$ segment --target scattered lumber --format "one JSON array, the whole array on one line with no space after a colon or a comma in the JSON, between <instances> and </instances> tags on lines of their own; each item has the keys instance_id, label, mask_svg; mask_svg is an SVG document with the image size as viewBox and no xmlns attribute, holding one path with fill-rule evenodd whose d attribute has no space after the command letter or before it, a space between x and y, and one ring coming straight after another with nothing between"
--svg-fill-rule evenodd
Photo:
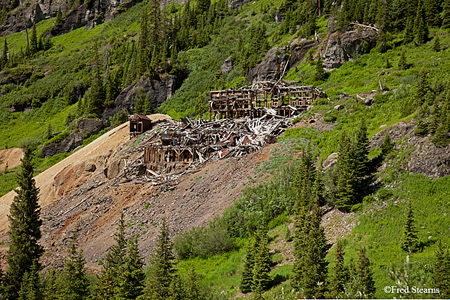
<instances>
[{"instance_id":1,"label":"scattered lumber","mask_svg":"<svg viewBox=\"0 0 450 300\"><path fill-rule=\"evenodd\" d=\"M267 113L260 118L222 119L215 119L211 121L196 119L183 118L180 122L173 120L167 120L159 123L154 129L143 134L138 144L133 147L129 152L142 152L135 161L127 161L121 173L123 177L129 178L138 177L143 180L151 182L155 185L177 180L182 175L193 172L208 161L242 156L258 150L266 145L277 141L277 137L285 131L292 123L292 118L280 116L271 113L269 108Z\"/></svg>"}]
</instances>

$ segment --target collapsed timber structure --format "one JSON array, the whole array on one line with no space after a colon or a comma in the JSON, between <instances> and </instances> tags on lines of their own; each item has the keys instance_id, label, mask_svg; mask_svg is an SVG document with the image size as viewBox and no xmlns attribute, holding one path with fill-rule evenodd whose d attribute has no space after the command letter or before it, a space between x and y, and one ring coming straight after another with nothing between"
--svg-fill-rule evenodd
<instances>
[{"instance_id":1,"label":"collapsed timber structure","mask_svg":"<svg viewBox=\"0 0 450 300\"><path fill-rule=\"evenodd\" d=\"M233 89L217 91L211 91L209 95L209 100L210 118L250 117L251 118L260 117L266 114L285 116L289 117L307 109L318 98L327 98L326 94L319 88L312 86L287 86L283 84L266 81L264 82L258 82L250 86L243 87L239 89Z\"/></svg>"},{"instance_id":2,"label":"collapsed timber structure","mask_svg":"<svg viewBox=\"0 0 450 300\"><path fill-rule=\"evenodd\" d=\"M270 82L260 82L240 89L210 92L210 120L192 120L185 118L180 122L170 119L162 121L151 131L144 133L139 143L134 149L143 153L136 162L127 163L123 174L132 174L143 175L146 180L158 184L175 179L210 160L242 156L258 150L267 144L276 143L278 135L282 134L292 123L292 117L305 110L312 105L315 99L327 96L321 89L311 86L291 86ZM149 125L147 116L135 115L130 118L130 134L142 133Z\"/></svg>"},{"instance_id":3,"label":"collapsed timber structure","mask_svg":"<svg viewBox=\"0 0 450 300\"><path fill-rule=\"evenodd\" d=\"M198 168L198 167L211 160L242 156L258 150L266 145L277 141L277 136L281 134L291 125L292 119L280 116L266 115L260 118L250 119L217 119L212 121L183 119L179 122L170 119L159 123L153 130L144 133L139 143L135 146L133 151L140 151L142 154L136 162L128 162L124 174L146 175L142 177L156 185L175 179Z\"/></svg>"}]
</instances>

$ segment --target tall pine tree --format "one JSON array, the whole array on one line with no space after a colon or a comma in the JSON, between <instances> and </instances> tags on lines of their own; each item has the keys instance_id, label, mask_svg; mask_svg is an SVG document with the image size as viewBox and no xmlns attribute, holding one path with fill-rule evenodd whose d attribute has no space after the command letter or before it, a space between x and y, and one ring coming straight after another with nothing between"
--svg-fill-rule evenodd
<instances>
[{"instance_id":1,"label":"tall pine tree","mask_svg":"<svg viewBox=\"0 0 450 300\"><path fill-rule=\"evenodd\" d=\"M401 246L402 249L407 252L410 253L417 251L419 246L419 241L417 235L417 231L415 227L415 223L414 216L412 208L411 201L409 201L406 213L405 219L403 236Z\"/></svg>"},{"instance_id":2,"label":"tall pine tree","mask_svg":"<svg viewBox=\"0 0 450 300\"><path fill-rule=\"evenodd\" d=\"M151 259L150 273L150 277L145 286L144 291L144 295L140 296L139 299L156 299L164 300L168 298L170 294L170 287L174 272L175 272L173 260L174 258L172 249L173 245L170 239L166 219L163 219L160 232L157 241L156 250Z\"/></svg>"},{"instance_id":3,"label":"tall pine tree","mask_svg":"<svg viewBox=\"0 0 450 300\"><path fill-rule=\"evenodd\" d=\"M36 269L40 270L39 259L43 252L43 248L37 243L41 236L40 226L42 225L42 220L40 220L40 207L38 203L38 196L39 190L36 186L33 177L32 155L30 147L25 147L22 162L21 170L17 176L17 182L20 188L15 190L16 194L10 208L10 213L8 216L10 227L8 234L10 242L9 249L6 258L9 267L6 274L7 293L9 298L16 299L22 283L24 274L28 272L29 275L34 264Z\"/></svg>"},{"instance_id":4,"label":"tall pine tree","mask_svg":"<svg viewBox=\"0 0 450 300\"><path fill-rule=\"evenodd\" d=\"M240 284L240 289L243 294L248 293L252 291L253 283L253 273L254 263L255 247L254 242L250 241L247 248L246 257L244 264L244 269L242 273Z\"/></svg>"},{"instance_id":5,"label":"tall pine tree","mask_svg":"<svg viewBox=\"0 0 450 300\"><path fill-rule=\"evenodd\" d=\"M317 204L313 204L312 215L308 212L304 210L298 217L300 222L296 223L296 228L294 250L295 259L292 272L291 283L292 288L301 293L304 298L320 298L324 296L325 288L325 282L327 274L327 267L328 263L325 259L326 251L327 250L324 231L320 225L321 219L321 211Z\"/></svg>"},{"instance_id":6,"label":"tall pine tree","mask_svg":"<svg viewBox=\"0 0 450 300\"><path fill-rule=\"evenodd\" d=\"M450 253L448 249L447 250L443 250L441 241L439 241L438 248L436 251L436 259L432 276L432 287L439 289L439 298L450 298Z\"/></svg>"},{"instance_id":7,"label":"tall pine tree","mask_svg":"<svg viewBox=\"0 0 450 300\"><path fill-rule=\"evenodd\" d=\"M71 237L71 241L69 247L69 253L68 257L65 261L64 268L61 279L61 298L71 300L77 300L88 299L89 295L89 283L85 267L85 261L82 249L78 250L77 243L76 244L77 236L77 231L75 231Z\"/></svg>"},{"instance_id":8,"label":"tall pine tree","mask_svg":"<svg viewBox=\"0 0 450 300\"><path fill-rule=\"evenodd\" d=\"M344 257L345 253L344 253L342 244L339 240L336 244L336 250L335 254L336 262L334 269L334 274L330 281L328 288L327 298L331 298L336 299L340 295L342 295L345 291L345 286L349 278L349 272L348 268L344 264Z\"/></svg>"},{"instance_id":9,"label":"tall pine tree","mask_svg":"<svg viewBox=\"0 0 450 300\"><path fill-rule=\"evenodd\" d=\"M127 248L127 255L120 269L120 276L117 288L117 293L116 294L119 299L135 299L143 293L144 282L145 278L145 274L142 269L143 265L142 259L139 254L138 245L138 235L129 240Z\"/></svg>"},{"instance_id":10,"label":"tall pine tree","mask_svg":"<svg viewBox=\"0 0 450 300\"><path fill-rule=\"evenodd\" d=\"M30 46L29 50L31 55L35 54L38 50L38 42L36 29L36 25L37 24L33 23L32 32L31 31L30 42Z\"/></svg>"},{"instance_id":11,"label":"tall pine tree","mask_svg":"<svg viewBox=\"0 0 450 300\"><path fill-rule=\"evenodd\" d=\"M24 274L24 276L21 288L19 292L19 300L41 300L43 296L42 294L40 281L38 271L39 271L38 266L37 260L35 260L32 265L29 271Z\"/></svg>"},{"instance_id":12,"label":"tall pine tree","mask_svg":"<svg viewBox=\"0 0 450 300\"><path fill-rule=\"evenodd\" d=\"M271 261L269 253L268 241L267 232L263 229L258 229L256 235L260 236L259 237L259 243L255 247L254 265L253 274L253 291L256 293L257 297L261 297L262 293L270 286L271 280L269 275L271 268Z\"/></svg>"},{"instance_id":13,"label":"tall pine tree","mask_svg":"<svg viewBox=\"0 0 450 300\"><path fill-rule=\"evenodd\" d=\"M419 5L418 3L416 15L414 23L414 28L415 42L418 44L422 44L426 42L427 41L429 32L428 27L426 20L425 10L423 2L423 0L419 0Z\"/></svg>"},{"instance_id":14,"label":"tall pine tree","mask_svg":"<svg viewBox=\"0 0 450 300\"><path fill-rule=\"evenodd\" d=\"M372 299L376 290L375 285L373 278L373 272L370 261L367 256L365 248L362 248L359 253L358 263L356 268L357 286L357 290L360 295L359 296L366 299Z\"/></svg>"},{"instance_id":15,"label":"tall pine tree","mask_svg":"<svg viewBox=\"0 0 450 300\"><path fill-rule=\"evenodd\" d=\"M116 243L109 248L105 258L102 263L103 263L103 268L100 276L97 288L98 298L104 299L113 298L114 295L117 289L122 276L125 274L121 271L121 267L125 260L126 255L126 251L127 241L125 237L125 230L124 215L122 212L118 227L114 239Z\"/></svg>"},{"instance_id":16,"label":"tall pine tree","mask_svg":"<svg viewBox=\"0 0 450 300\"><path fill-rule=\"evenodd\" d=\"M339 155L337 161L337 166L339 175L337 182L337 192L338 190L337 199L335 202L335 206L339 209L344 210L348 210L355 204L356 200L356 188L357 179L355 167L355 163L353 147L352 143L344 131L342 132L339 151Z\"/></svg>"}]
</instances>

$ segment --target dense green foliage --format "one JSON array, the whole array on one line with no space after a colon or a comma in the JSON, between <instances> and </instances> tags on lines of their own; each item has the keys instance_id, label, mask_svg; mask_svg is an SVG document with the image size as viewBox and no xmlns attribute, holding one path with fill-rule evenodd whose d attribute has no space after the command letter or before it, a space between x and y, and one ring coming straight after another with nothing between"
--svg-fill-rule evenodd
<instances>
[{"instance_id":1,"label":"dense green foliage","mask_svg":"<svg viewBox=\"0 0 450 300\"><path fill-rule=\"evenodd\" d=\"M35 147L67 137L66 121L110 107L121 90L142 78L158 79L174 74L188 74L183 84L158 110L175 117L204 115L207 108L207 91L214 89L234 88L247 84L246 71L260 61L271 46L286 46L296 37L325 37L327 30L342 33L352 28L351 21L379 27L376 49L367 49L337 70L325 73L317 47L309 52L307 59L287 73L286 79L321 86L331 98L317 101L315 107L300 118L324 116L323 121L334 125L334 130L321 132L313 128L294 128L286 132L271 162L253 166L257 176L274 175L272 180L245 190L241 198L208 226L189 230L175 237L173 248L180 262L173 259L167 228L163 224L158 247L145 282L135 237L126 241L119 227L115 243L104 260L103 269L96 289L100 297L167 299L212 298L208 285L217 293L223 290L231 297L238 289L270 297L291 286L305 297L392 297L397 295L384 293L382 287L395 283L408 272L408 282L440 287L443 297L448 297L448 223L444 217L450 213L448 203L448 177L435 180L406 174L402 161L409 155L402 147L403 140L394 141L387 133L381 149L367 150L368 138L399 121L411 121L417 124L415 134L422 137L430 136L437 147L449 145L450 117L449 51L450 3L442 0L413 1L409 0L279 1L261 0L237 10L229 8L226 1L195 1L182 6L173 4L160 12L158 0L139 4L114 20L87 31L81 28L63 36L45 39L40 36L54 24L60 26L65 16L59 9L56 20L46 20L30 28L29 49L23 32L4 38L0 55L0 68L10 82L1 86L0 107L0 148L29 144ZM259 227L271 229L269 242L295 213L295 259L294 266L267 267L268 254L249 241L247 256L243 246ZM323 230L319 225L319 211L315 203L331 205L345 211L355 211L354 220L358 225L331 250L325 249ZM37 281L38 266L36 261L29 270L24 270L19 297L52 299L73 289L58 290L68 281L66 271L60 274L50 270L42 283ZM81 290L87 291L81 252L73 252L65 264L78 270ZM133 112L150 113L149 95L139 90ZM374 95L374 105L367 107L356 97L345 97L379 89L380 81L385 90ZM1 195L14 187L13 181L18 169L0 175ZM336 166L322 171L319 164L333 152L340 152ZM406 241L404 251L420 248L405 263L400 242L404 236ZM114 126L121 124L130 112L122 110L110 120ZM66 156L62 154L49 160L36 160L37 165L46 168ZM224 74L219 68L228 56L233 60L233 71ZM10 7L0 7L0 20L19 3L13 0ZM379 163L388 163L387 169L378 175L372 173ZM285 21L277 25L272 18L278 9ZM27 78L20 85L13 81L20 76ZM338 103L346 106L344 110L333 110ZM405 200L416 210L409 213ZM298 270L306 270L312 276L303 276ZM374 186L372 174L380 183ZM63 131L53 138L50 133Z\"/></svg>"},{"instance_id":2,"label":"dense green foliage","mask_svg":"<svg viewBox=\"0 0 450 300\"><path fill-rule=\"evenodd\" d=\"M10 208L10 212L8 216L10 227L8 234L10 241L9 249L6 258L8 265L8 269L6 273L6 291L8 298L15 299L19 296L18 292L21 290L21 286L24 285L24 293L32 293L37 292L33 289L37 273L40 269L39 259L43 252L43 247L37 243L41 236L40 227L42 223L40 219L40 207L38 203L38 196L39 190L36 186L33 177L33 168L30 148L25 148L22 162L21 171L17 175L17 182L20 188L16 190L17 195L15 196Z\"/></svg>"}]
</instances>

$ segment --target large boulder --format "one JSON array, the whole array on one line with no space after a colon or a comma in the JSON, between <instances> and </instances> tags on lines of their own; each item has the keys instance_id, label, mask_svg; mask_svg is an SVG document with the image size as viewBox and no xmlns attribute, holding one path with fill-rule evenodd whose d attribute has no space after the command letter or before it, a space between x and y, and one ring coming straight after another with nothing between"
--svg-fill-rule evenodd
<instances>
[{"instance_id":1,"label":"large boulder","mask_svg":"<svg viewBox=\"0 0 450 300\"><path fill-rule=\"evenodd\" d=\"M308 51L315 46L315 41L304 39L300 40L296 39L289 46L281 47L275 47L269 50L264 60L253 68L250 68L247 73L247 80L252 82L268 80L275 81L279 79L283 75L283 71L288 72L293 67L303 60ZM289 50L291 52L290 56L287 54Z\"/></svg>"},{"instance_id":2,"label":"large boulder","mask_svg":"<svg viewBox=\"0 0 450 300\"><path fill-rule=\"evenodd\" d=\"M322 56L323 58L323 66L328 70L337 69L344 63L351 60L355 57L359 57L363 52L369 50L376 45L376 32L372 30L366 30L362 31L354 30L343 33L336 32L329 35L326 49Z\"/></svg>"}]
</instances>

